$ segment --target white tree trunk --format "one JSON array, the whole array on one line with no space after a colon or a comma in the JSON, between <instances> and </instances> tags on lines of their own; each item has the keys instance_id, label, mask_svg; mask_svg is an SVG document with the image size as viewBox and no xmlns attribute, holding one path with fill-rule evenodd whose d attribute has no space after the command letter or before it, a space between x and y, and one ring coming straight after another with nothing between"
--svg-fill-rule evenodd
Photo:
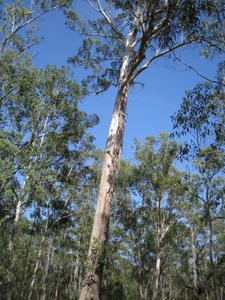
<instances>
[{"instance_id":1,"label":"white tree trunk","mask_svg":"<svg viewBox=\"0 0 225 300\"><path fill-rule=\"evenodd\" d=\"M192 246L192 250L193 266L193 281L194 287L196 290L197 292L197 280L198 282L197 273L197 268L196 263L197 259L195 243L195 233L193 228L191 228L191 236Z\"/></svg>"},{"instance_id":2,"label":"white tree trunk","mask_svg":"<svg viewBox=\"0 0 225 300\"><path fill-rule=\"evenodd\" d=\"M16 209L15 218L13 223L12 230L9 243L9 251L12 257L12 267L14 264L14 257L13 253L14 247L14 241L18 225L20 217L21 211L21 207L24 196L25 190L25 188L30 177L30 176L31 175L27 174L25 178L22 186L21 189L18 202L17 201ZM40 151L43 145L44 141L45 133L47 129L47 125L49 117L49 114L47 114L43 128L42 134L39 146L38 147L38 151ZM36 139L35 139L32 145L33 150L34 148L36 143ZM37 160L38 158L38 154L34 159L34 164ZM31 163L28 168L28 172L28 174L30 170L32 166Z\"/></svg>"},{"instance_id":3,"label":"white tree trunk","mask_svg":"<svg viewBox=\"0 0 225 300\"><path fill-rule=\"evenodd\" d=\"M155 275L155 279L153 293L152 300L156 300L158 298L159 284L160 273L161 263L161 259L160 254L157 254L156 259Z\"/></svg>"},{"instance_id":4,"label":"white tree trunk","mask_svg":"<svg viewBox=\"0 0 225 300\"><path fill-rule=\"evenodd\" d=\"M53 235L50 240L48 249L46 262L44 275L43 277L42 294L41 300L45 300L46 298L46 287L48 275L50 264L52 253L52 249L54 241L55 236L53 232Z\"/></svg>"},{"instance_id":5,"label":"white tree trunk","mask_svg":"<svg viewBox=\"0 0 225 300\"><path fill-rule=\"evenodd\" d=\"M115 184L116 172L121 150L125 124L125 114L129 88L129 83L120 85L118 92L110 126L104 155L100 185L96 210L92 232L88 256L88 271L85 276L82 289L81 288L80 300L99 300L99 291L101 280L102 269L104 264L104 246L108 239L108 235L111 207Z\"/></svg>"}]
</instances>

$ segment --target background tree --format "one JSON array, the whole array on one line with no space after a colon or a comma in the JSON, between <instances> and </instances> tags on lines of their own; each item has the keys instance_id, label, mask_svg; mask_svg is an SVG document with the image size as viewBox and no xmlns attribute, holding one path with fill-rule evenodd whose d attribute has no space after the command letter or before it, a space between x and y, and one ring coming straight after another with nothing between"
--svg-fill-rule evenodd
<instances>
[{"instance_id":1,"label":"background tree","mask_svg":"<svg viewBox=\"0 0 225 300\"><path fill-rule=\"evenodd\" d=\"M69 203L71 183L74 187L80 185L89 172L85 162L88 158L93 148L92 143L93 139L85 130L95 125L98 120L96 116L88 116L83 112L79 111L78 104L82 96L82 91L77 84L67 77L67 72L65 68L59 70L54 67L48 66L44 71L31 67L28 61L25 73L18 78L14 93L10 95L10 101L5 102L2 106L2 112L3 121L1 127L1 161L3 168L1 189L2 221L3 225L6 221L6 216L12 216L13 221L8 245L9 253L8 257L11 262L11 270L14 274L14 262L16 258L16 248L20 247L16 240L18 226L21 215L25 213L29 215L27 211L35 209L35 205L39 207L39 212L42 216L43 210L54 208L54 203L61 204L61 208L67 216L67 207ZM8 159L10 163L10 171L7 166ZM11 156L7 156L11 148ZM6 174L4 174L4 166L6 166ZM47 227L44 236L48 234ZM76 198L77 192L72 196Z\"/></svg>"},{"instance_id":2,"label":"background tree","mask_svg":"<svg viewBox=\"0 0 225 300\"><path fill-rule=\"evenodd\" d=\"M185 215L181 208L186 206L184 199L186 189L183 174L178 172L172 165L175 159L177 148L175 141L169 141L167 135L163 134L157 139L147 137L143 146L136 141L135 161L130 171L130 176L123 176L124 179L128 178L128 183L124 186L130 186L130 198L127 202L122 196L118 212L120 221L126 234L129 238L125 239L125 243L130 242L129 260L133 263L136 269L136 275L134 275L138 284L140 299L159 299L160 289L163 294L160 284L164 284L163 277L163 273L164 261L171 250L171 240L176 240L176 226L178 226L180 219Z\"/></svg>"},{"instance_id":3,"label":"background tree","mask_svg":"<svg viewBox=\"0 0 225 300\"><path fill-rule=\"evenodd\" d=\"M213 221L224 220L224 202L222 194L224 189L224 179L222 175L224 172L224 117L225 113L224 106L224 90L221 85L215 86L207 84L200 84L191 91L187 92L180 109L172 118L174 123L174 133L179 136L186 135L192 136L190 142L186 142L184 146L181 150L181 156L188 158L192 157L194 160L194 166L198 171L200 178L200 189L196 195L204 208L203 212L205 223L205 285L208 277L207 262L208 254L210 259L210 272L212 272L215 299L220 299L219 290L217 284L218 280L216 277L216 267L218 258L215 257L215 252L213 225ZM215 189L216 183L218 181L218 189ZM219 69L219 76L223 69Z\"/></svg>"}]
</instances>

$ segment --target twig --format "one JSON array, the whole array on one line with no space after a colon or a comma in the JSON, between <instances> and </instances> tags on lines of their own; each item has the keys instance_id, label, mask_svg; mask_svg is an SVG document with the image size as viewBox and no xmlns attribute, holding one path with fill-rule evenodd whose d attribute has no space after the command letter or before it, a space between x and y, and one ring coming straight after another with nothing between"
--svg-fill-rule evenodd
<instances>
[{"instance_id":1,"label":"twig","mask_svg":"<svg viewBox=\"0 0 225 300\"><path fill-rule=\"evenodd\" d=\"M225 83L214 80L211 79L200 73L197 69L192 66L193 65L188 64L182 60L181 59L181 58L177 56L173 51L172 54L173 54L175 59L179 62L185 66L189 69L193 71L195 73L200 77L208 81L209 82L216 84L223 84L221 85L225 86Z\"/></svg>"}]
</instances>

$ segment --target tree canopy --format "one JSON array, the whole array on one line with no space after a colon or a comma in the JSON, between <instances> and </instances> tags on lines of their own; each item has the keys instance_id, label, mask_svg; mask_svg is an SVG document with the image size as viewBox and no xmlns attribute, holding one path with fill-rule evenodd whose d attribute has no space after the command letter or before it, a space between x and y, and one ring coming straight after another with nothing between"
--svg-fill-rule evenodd
<instances>
[{"instance_id":1,"label":"tree canopy","mask_svg":"<svg viewBox=\"0 0 225 300\"><path fill-rule=\"evenodd\" d=\"M137 0L133 1L119 0L51 1L17 1L0 2L0 245L0 298L9 300L18 299L32 299L105 300L127 299L154 300L165 299L222 300L225 296L224 278L225 274L224 222L225 216L224 141L225 104L224 83L224 1L160 0L153 1ZM179 107L171 117L173 131L154 136L150 133L144 140L134 139L132 158L124 160L122 156L122 148L126 117L126 110L130 88L138 82L138 76L156 60L165 55L184 64L180 58L182 47L199 47L203 59L214 59L218 69L215 81L203 76L190 65L185 66L206 79L185 92ZM39 48L38 25L43 17L47 18L52 11L59 11L64 15L67 28L81 35L79 47L73 57L68 58L68 64L60 67L48 64L42 68L34 64L33 47ZM90 115L81 106L94 91L95 97L111 87L116 89L115 105L104 152L95 147L94 127L100 122L94 110ZM79 4L89 12L87 20L82 18Z\"/></svg>"}]
</instances>

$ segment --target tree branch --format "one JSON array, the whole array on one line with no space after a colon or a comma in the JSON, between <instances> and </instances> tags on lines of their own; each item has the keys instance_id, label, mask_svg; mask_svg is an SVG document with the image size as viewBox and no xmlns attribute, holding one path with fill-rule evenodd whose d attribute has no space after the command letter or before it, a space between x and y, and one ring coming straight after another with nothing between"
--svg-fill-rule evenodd
<instances>
[{"instance_id":1,"label":"tree branch","mask_svg":"<svg viewBox=\"0 0 225 300\"><path fill-rule=\"evenodd\" d=\"M156 59L163 56L167 55L167 54L172 52L177 49L187 45L191 44L196 41L194 40L190 41L183 41L178 44L177 44L171 48L169 48L161 52L156 52L156 54L149 59L146 63L137 70L133 76L132 75L131 81L134 81L135 78L146 69L147 69L150 64Z\"/></svg>"},{"instance_id":2,"label":"tree branch","mask_svg":"<svg viewBox=\"0 0 225 300\"><path fill-rule=\"evenodd\" d=\"M99 13L101 11L99 9L95 7L91 0L86 0L92 8L93 9L97 12Z\"/></svg>"},{"instance_id":3,"label":"tree branch","mask_svg":"<svg viewBox=\"0 0 225 300\"><path fill-rule=\"evenodd\" d=\"M0 227L5 223L9 221L9 220L14 218L15 216L15 214L11 214L13 215L7 215L3 217L0 221Z\"/></svg>"},{"instance_id":4,"label":"tree branch","mask_svg":"<svg viewBox=\"0 0 225 300\"><path fill-rule=\"evenodd\" d=\"M6 36L1 45L0 52L1 55L5 47L7 42L19 31L28 25L32 23L38 19L47 12L43 12L25 22L21 24L18 24L9 35Z\"/></svg>"},{"instance_id":5,"label":"tree branch","mask_svg":"<svg viewBox=\"0 0 225 300\"><path fill-rule=\"evenodd\" d=\"M218 84L223 84L221 85L225 86L225 83L214 80L211 79L202 74L195 68L191 65L186 63L187 62L185 62L173 52L173 55L176 60L185 66L189 69L191 70L200 77L206 80L211 83Z\"/></svg>"},{"instance_id":6,"label":"tree branch","mask_svg":"<svg viewBox=\"0 0 225 300\"><path fill-rule=\"evenodd\" d=\"M122 33L118 31L116 27L113 23L109 16L106 14L101 5L100 0L97 0L99 11L103 16L112 29L120 39L121 39L124 43L125 39Z\"/></svg>"},{"instance_id":7,"label":"tree branch","mask_svg":"<svg viewBox=\"0 0 225 300\"><path fill-rule=\"evenodd\" d=\"M5 95L0 98L0 104L1 106L3 101L6 97L7 99L8 94L9 96L14 90L15 92L15 88L12 88L12 89L8 91ZM6 102L8 102L7 100Z\"/></svg>"}]
</instances>

